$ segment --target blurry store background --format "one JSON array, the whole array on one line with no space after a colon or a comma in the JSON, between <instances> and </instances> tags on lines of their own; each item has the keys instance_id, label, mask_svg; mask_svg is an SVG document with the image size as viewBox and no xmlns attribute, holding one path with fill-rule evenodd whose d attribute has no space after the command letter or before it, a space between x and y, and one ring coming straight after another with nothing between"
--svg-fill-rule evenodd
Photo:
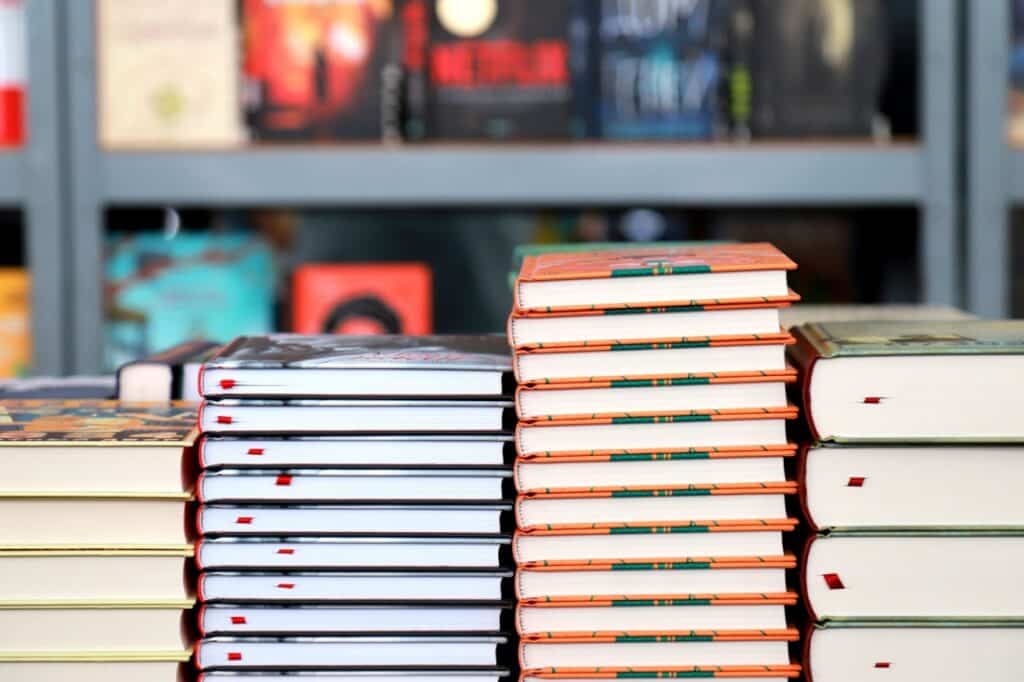
<instances>
[{"instance_id":1,"label":"blurry store background","mask_svg":"<svg viewBox=\"0 0 1024 682\"><path fill-rule=\"evenodd\" d=\"M1000 0L452 0L0 0L0 376L101 372L192 337L216 340L266 331L483 332L503 329L517 244L718 240L770 240L800 264L791 284L809 302L923 302L963 306L984 316L1024 315L1024 248L1014 207L1024 194L1024 96L1024 2Z\"/></svg>"}]
</instances>

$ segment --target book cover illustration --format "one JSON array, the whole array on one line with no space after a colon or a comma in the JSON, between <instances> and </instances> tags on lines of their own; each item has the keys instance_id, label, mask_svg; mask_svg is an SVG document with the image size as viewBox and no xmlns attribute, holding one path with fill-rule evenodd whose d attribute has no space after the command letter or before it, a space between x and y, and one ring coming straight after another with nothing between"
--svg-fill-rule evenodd
<instances>
[{"instance_id":1,"label":"book cover illustration","mask_svg":"<svg viewBox=\"0 0 1024 682\"><path fill-rule=\"evenodd\" d=\"M327 333L346 334L429 334L433 331L432 274L428 265L421 263L367 263L363 264L305 264L295 269L292 286L292 331L305 334Z\"/></svg>"},{"instance_id":2,"label":"book cover illustration","mask_svg":"<svg viewBox=\"0 0 1024 682\"><path fill-rule=\"evenodd\" d=\"M238 24L235 0L208 0L198 3L175 3L162 0L101 0L96 3L97 91L100 142L106 147L217 147L238 146L244 139L238 99Z\"/></svg>"},{"instance_id":3,"label":"book cover illustration","mask_svg":"<svg viewBox=\"0 0 1024 682\"><path fill-rule=\"evenodd\" d=\"M182 232L169 239L162 234L112 235L107 246L105 298L106 306L106 364L110 369L192 339L203 339L226 344L238 335L267 333L273 329L274 263L270 247L261 239L245 232L229 232L200 233Z\"/></svg>"},{"instance_id":4,"label":"book cover illustration","mask_svg":"<svg viewBox=\"0 0 1024 682\"><path fill-rule=\"evenodd\" d=\"M253 136L258 140L361 139L379 138L382 133L382 71L391 57L394 9L391 0L245 0L242 5L243 43L243 100L246 118Z\"/></svg>"},{"instance_id":5,"label":"book cover illustration","mask_svg":"<svg viewBox=\"0 0 1024 682\"><path fill-rule=\"evenodd\" d=\"M196 432L196 412L194 406L184 403L120 403L116 401L76 400L55 401L41 400L10 400L0 405L0 444L23 445L35 443L50 445L56 442L80 445L143 444L191 446L194 441Z\"/></svg>"},{"instance_id":6,"label":"book cover illustration","mask_svg":"<svg viewBox=\"0 0 1024 682\"><path fill-rule=\"evenodd\" d=\"M247 336L236 339L205 366L212 368L237 368L242 369L289 368L352 369L393 368L444 370L510 371L511 363L504 338L497 335L457 336L408 336L386 335L358 336L273 334L265 336Z\"/></svg>"},{"instance_id":7,"label":"book cover illustration","mask_svg":"<svg viewBox=\"0 0 1024 682\"><path fill-rule=\"evenodd\" d=\"M674 0L652 0L642 3L607 0L588 2L584 1L574 6L573 31L573 81L582 94L577 110L582 112L589 135L615 139L711 139L723 125L720 92L724 68L723 47L728 21L725 3L709 0L678 2Z\"/></svg>"},{"instance_id":8,"label":"book cover illustration","mask_svg":"<svg viewBox=\"0 0 1024 682\"><path fill-rule=\"evenodd\" d=\"M410 138L475 139L518 139L561 138L569 137L570 89L567 3L544 0L481 0L473 3L462 0L408 0L401 12L404 38L403 63L407 75L409 118L407 133Z\"/></svg>"},{"instance_id":9,"label":"book cover illustration","mask_svg":"<svg viewBox=\"0 0 1024 682\"><path fill-rule=\"evenodd\" d=\"M807 342L821 357L912 355L1024 354L1024 322L1011 320L951 320L947 321L861 321L813 323L795 329L798 337Z\"/></svg>"},{"instance_id":10,"label":"book cover illustration","mask_svg":"<svg viewBox=\"0 0 1024 682\"><path fill-rule=\"evenodd\" d=\"M545 281L669 275L700 274L719 272L733 272L796 269L796 264L770 243L729 243L667 248L655 245L648 249L617 249L580 253L553 252L526 256L519 277L523 281Z\"/></svg>"}]
</instances>

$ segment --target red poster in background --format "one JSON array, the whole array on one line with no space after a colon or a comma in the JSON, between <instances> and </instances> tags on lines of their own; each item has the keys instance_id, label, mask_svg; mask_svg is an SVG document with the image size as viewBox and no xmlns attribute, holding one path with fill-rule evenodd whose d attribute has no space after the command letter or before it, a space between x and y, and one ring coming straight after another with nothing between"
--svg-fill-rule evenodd
<instances>
[{"instance_id":1,"label":"red poster in background","mask_svg":"<svg viewBox=\"0 0 1024 682\"><path fill-rule=\"evenodd\" d=\"M311 264L300 266L293 275L292 292L293 331L297 333L392 334L426 335L432 332L432 273L427 265L420 263L369 263L365 264Z\"/></svg>"},{"instance_id":2,"label":"red poster in background","mask_svg":"<svg viewBox=\"0 0 1024 682\"><path fill-rule=\"evenodd\" d=\"M22 145L25 137L25 90L26 76L24 27L24 0L0 0L0 147Z\"/></svg>"}]
</instances>

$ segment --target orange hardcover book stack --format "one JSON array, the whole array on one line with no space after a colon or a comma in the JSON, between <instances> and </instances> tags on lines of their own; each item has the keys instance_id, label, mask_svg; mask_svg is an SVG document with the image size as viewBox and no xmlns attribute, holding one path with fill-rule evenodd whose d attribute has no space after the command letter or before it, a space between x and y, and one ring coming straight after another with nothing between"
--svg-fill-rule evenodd
<instances>
[{"instance_id":1,"label":"orange hardcover book stack","mask_svg":"<svg viewBox=\"0 0 1024 682\"><path fill-rule=\"evenodd\" d=\"M544 254L525 258L515 285L515 305L507 327L517 381L516 534L513 543L521 680L566 679L591 680L625 677L730 677L780 679L799 676L801 668L790 657L790 644L800 637L786 616L798 599L786 578L797 559L784 549L784 536L797 525L788 510L798 484L787 478L785 462L796 450L786 437L786 423L798 414L787 401L787 386L797 378L785 361L785 347L794 340L780 328L779 310L798 298L787 286L786 273L796 265L770 244L711 244L703 246Z\"/></svg>"}]
</instances>

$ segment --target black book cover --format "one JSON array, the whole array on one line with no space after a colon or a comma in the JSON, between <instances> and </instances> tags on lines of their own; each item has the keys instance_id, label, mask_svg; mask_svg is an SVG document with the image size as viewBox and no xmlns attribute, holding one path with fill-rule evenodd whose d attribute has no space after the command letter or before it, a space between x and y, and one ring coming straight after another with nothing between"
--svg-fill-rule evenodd
<instances>
[{"instance_id":1,"label":"black book cover","mask_svg":"<svg viewBox=\"0 0 1024 682\"><path fill-rule=\"evenodd\" d=\"M579 1L574 4L571 31L573 48L572 63L578 107L588 121L586 128L590 134L613 139L709 139L715 135L724 122L720 93L723 80L723 52L727 31L729 0L650 0L641 3L634 0Z\"/></svg>"},{"instance_id":2,"label":"black book cover","mask_svg":"<svg viewBox=\"0 0 1024 682\"><path fill-rule=\"evenodd\" d=\"M403 33L403 59L407 80L407 136L412 139L556 139L568 137L570 124L570 87L568 29L569 13L568 0L485 0L470 3L453 0L406 0L400 13Z\"/></svg>"},{"instance_id":3,"label":"black book cover","mask_svg":"<svg viewBox=\"0 0 1024 682\"><path fill-rule=\"evenodd\" d=\"M745 0L738 6L739 16L734 16L734 24L746 28L750 38L749 69L751 80L751 131L755 137L799 137L867 136L872 134L887 63L887 43L883 8L880 0Z\"/></svg>"},{"instance_id":4,"label":"black book cover","mask_svg":"<svg viewBox=\"0 0 1024 682\"><path fill-rule=\"evenodd\" d=\"M263 336L247 336L237 338L206 364L207 368L263 369L274 368L288 368L299 369L404 368L495 371L506 372L511 370L511 361L506 339L500 335L447 335L425 336L377 335L367 336L275 334Z\"/></svg>"}]
</instances>

